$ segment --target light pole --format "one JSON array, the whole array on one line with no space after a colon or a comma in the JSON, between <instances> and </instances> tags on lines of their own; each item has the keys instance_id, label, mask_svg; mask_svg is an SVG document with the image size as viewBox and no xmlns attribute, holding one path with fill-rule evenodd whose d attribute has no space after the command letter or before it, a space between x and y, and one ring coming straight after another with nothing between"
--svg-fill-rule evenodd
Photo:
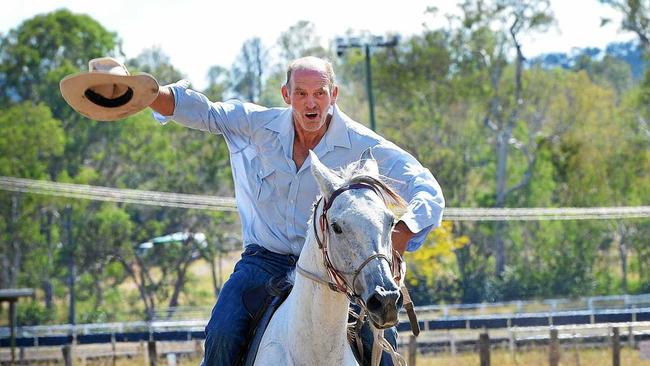
<instances>
[{"instance_id":1,"label":"light pole","mask_svg":"<svg viewBox=\"0 0 650 366\"><path fill-rule=\"evenodd\" d=\"M370 125L372 130L376 132L376 124L374 108L374 98L372 86L371 57L371 47L393 47L397 45L399 41L399 35L395 35L386 40L383 36L372 36L363 38L357 37L350 37L346 39L342 37L335 38L337 55L340 57L344 54L346 49L351 48L363 48L365 53L366 90L367 89L369 107Z\"/></svg>"}]
</instances>

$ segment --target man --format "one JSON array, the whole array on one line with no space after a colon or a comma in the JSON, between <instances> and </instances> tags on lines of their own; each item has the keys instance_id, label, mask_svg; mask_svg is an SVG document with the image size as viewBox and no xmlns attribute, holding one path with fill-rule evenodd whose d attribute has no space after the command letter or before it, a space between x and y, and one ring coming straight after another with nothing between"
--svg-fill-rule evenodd
<instances>
[{"instance_id":1,"label":"man","mask_svg":"<svg viewBox=\"0 0 650 366\"><path fill-rule=\"evenodd\" d=\"M188 127L223 135L230 151L236 198L242 224L245 249L230 278L224 285L206 328L205 365L235 365L245 348L250 317L241 300L243 291L265 284L269 279L283 276L294 267L304 241L312 205L319 191L310 170L309 150L313 150L324 164L331 168L339 168L359 159L362 152L371 146L381 173L396 183L394 188L408 203L407 211L397 224L392 234L392 245L399 252L418 249L430 229L440 224L444 201L439 185L429 171L421 166L411 155L346 116L335 106L339 91L331 64L319 58L306 57L294 61L288 66L286 83L281 89L282 95L289 108L269 108L236 102L212 103L204 96L177 84L161 88L157 99L149 106L160 114L156 117L162 122L172 119ZM386 336L395 346L396 330L392 329ZM390 365L390 358L385 355L381 365Z\"/></svg>"}]
</instances>

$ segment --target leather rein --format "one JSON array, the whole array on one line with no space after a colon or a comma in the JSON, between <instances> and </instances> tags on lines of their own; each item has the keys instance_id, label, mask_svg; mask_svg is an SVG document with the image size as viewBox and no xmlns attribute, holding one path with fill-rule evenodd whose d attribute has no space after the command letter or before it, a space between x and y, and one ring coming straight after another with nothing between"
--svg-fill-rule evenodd
<instances>
[{"instance_id":1,"label":"leather rein","mask_svg":"<svg viewBox=\"0 0 650 366\"><path fill-rule=\"evenodd\" d=\"M356 291L355 285L358 276L364 267L374 259L385 260L389 265L394 279L399 286L401 279L401 275L402 257L396 250L392 249L392 258L388 258L386 255L379 253L374 254L365 259L354 272L344 272L337 269L330 260L328 243L329 233L329 223L326 212L330 209L335 198L345 191L356 189L369 189L381 196L378 188L369 184L361 183L354 183L335 190L327 200L323 196L315 202L313 212L313 227L316 240L319 248L323 255L324 265L331 281L325 282L316 275L303 269L303 268L297 265L297 270L302 274L311 279L317 282L327 284L331 290L343 293L347 295L351 302L356 303L365 309L365 302ZM317 216L318 208L321 202L325 202L320 216ZM351 286L345 278L344 274L353 276Z\"/></svg>"}]
</instances>

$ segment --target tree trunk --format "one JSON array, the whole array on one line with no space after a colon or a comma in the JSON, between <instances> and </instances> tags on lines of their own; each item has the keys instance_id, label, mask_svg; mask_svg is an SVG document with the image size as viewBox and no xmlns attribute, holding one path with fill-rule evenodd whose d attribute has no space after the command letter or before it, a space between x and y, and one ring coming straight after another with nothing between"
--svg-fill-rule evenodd
<instances>
[{"instance_id":1,"label":"tree trunk","mask_svg":"<svg viewBox=\"0 0 650 366\"><path fill-rule=\"evenodd\" d=\"M3 253L4 254L0 254L0 271L1 269L0 278L0 286L3 288L9 288L9 270L10 266L9 262L9 258Z\"/></svg>"},{"instance_id":2,"label":"tree trunk","mask_svg":"<svg viewBox=\"0 0 650 366\"><path fill-rule=\"evenodd\" d=\"M220 290L220 286L218 282L217 281L217 271L214 257L210 257L209 259L210 261L210 265L211 273L213 288L213 293L215 296L215 298L217 298Z\"/></svg>"},{"instance_id":3,"label":"tree trunk","mask_svg":"<svg viewBox=\"0 0 650 366\"><path fill-rule=\"evenodd\" d=\"M46 221L43 228L47 249L47 264L43 274L42 286L44 293L44 298L45 308L49 311L53 311L53 287L50 274L53 267L52 238L51 232L53 220L53 213L48 210L45 214Z\"/></svg>"},{"instance_id":4,"label":"tree trunk","mask_svg":"<svg viewBox=\"0 0 650 366\"><path fill-rule=\"evenodd\" d=\"M620 261L622 273L622 288L624 293L628 294L628 280L627 282L628 274L628 250L625 242L626 242L625 228L624 224L618 224L617 227L617 232L616 236L618 241L618 246L620 257Z\"/></svg>"},{"instance_id":5,"label":"tree trunk","mask_svg":"<svg viewBox=\"0 0 650 366\"><path fill-rule=\"evenodd\" d=\"M174 289L171 297L169 303L168 307L171 308L178 306L178 299L181 291L185 283L187 269L192 261L184 262L177 274L177 278L174 285Z\"/></svg>"},{"instance_id":6,"label":"tree trunk","mask_svg":"<svg viewBox=\"0 0 650 366\"><path fill-rule=\"evenodd\" d=\"M508 150L509 130L507 127L499 133L497 140L497 168L496 175L496 198L495 207L500 208L504 207L506 195ZM496 265L496 275L500 278L505 269L506 257L504 239L505 224L501 221L495 222L494 241L494 245Z\"/></svg>"},{"instance_id":7,"label":"tree trunk","mask_svg":"<svg viewBox=\"0 0 650 366\"><path fill-rule=\"evenodd\" d=\"M10 288L17 288L17 278L22 258L22 251L20 243L20 238L18 226L19 216L19 198L17 194L13 194L11 201L11 214L10 229L11 235L10 239L12 260L9 267L8 280L8 284Z\"/></svg>"},{"instance_id":8,"label":"tree trunk","mask_svg":"<svg viewBox=\"0 0 650 366\"><path fill-rule=\"evenodd\" d=\"M153 310L154 304L152 299L150 305L150 298L147 294L146 287L145 289L146 284L141 263L139 263L140 267L139 277L136 273L135 265L131 265L124 259L120 255L117 258L133 280L137 287L142 301L145 307L145 315L148 320L152 320L153 313L154 309ZM137 263L140 261L136 259Z\"/></svg>"},{"instance_id":9,"label":"tree trunk","mask_svg":"<svg viewBox=\"0 0 650 366\"><path fill-rule=\"evenodd\" d=\"M104 281L98 280L94 282L95 302L95 308L97 309L103 306L103 282ZM100 275L103 273L104 265L100 265L97 271L97 274Z\"/></svg>"}]
</instances>

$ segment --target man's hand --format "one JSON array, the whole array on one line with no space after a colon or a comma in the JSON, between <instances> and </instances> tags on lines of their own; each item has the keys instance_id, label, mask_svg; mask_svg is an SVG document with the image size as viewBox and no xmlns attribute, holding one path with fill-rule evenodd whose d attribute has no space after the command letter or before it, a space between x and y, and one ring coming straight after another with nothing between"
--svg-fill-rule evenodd
<instances>
[{"instance_id":1,"label":"man's hand","mask_svg":"<svg viewBox=\"0 0 650 366\"><path fill-rule=\"evenodd\" d=\"M407 245L410 240L414 235L403 221L399 221L393 229L391 237L392 241L393 248L401 255L405 252Z\"/></svg>"},{"instance_id":2,"label":"man's hand","mask_svg":"<svg viewBox=\"0 0 650 366\"><path fill-rule=\"evenodd\" d=\"M173 94L169 86L160 86L159 91L157 98L151 103L150 108L164 116L169 116L173 115L175 107L175 102Z\"/></svg>"}]
</instances>

